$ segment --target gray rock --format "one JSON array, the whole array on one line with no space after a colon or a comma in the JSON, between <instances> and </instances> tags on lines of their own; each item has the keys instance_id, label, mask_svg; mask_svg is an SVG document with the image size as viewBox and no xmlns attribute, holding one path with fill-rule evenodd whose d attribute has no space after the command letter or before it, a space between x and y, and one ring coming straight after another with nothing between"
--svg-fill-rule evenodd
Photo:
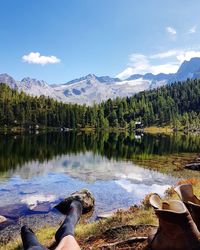
<instances>
[{"instance_id":1,"label":"gray rock","mask_svg":"<svg viewBox=\"0 0 200 250\"><path fill-rule=\"evenodd\" d=\"M58 211L64 214L67 212L70 205L73 200L77 200L81 202L83 206L83 214L90 212L94 207L95 199L93 195L90 191L86 189L81 189L83 190L77 191L73 193L68 197L62 201L57 205L55 207Z\"/></svg>"}]
</instances>

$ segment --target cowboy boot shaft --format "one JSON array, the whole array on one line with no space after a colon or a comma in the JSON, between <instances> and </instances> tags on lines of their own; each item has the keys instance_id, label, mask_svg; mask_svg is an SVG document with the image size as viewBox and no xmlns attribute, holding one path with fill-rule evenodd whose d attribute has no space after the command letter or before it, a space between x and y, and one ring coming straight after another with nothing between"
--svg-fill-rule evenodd
<instances>
[{"instance_id":1,"label":"cowboy boot shaft","mask_svg":"<svg viewBox=\"0 0 200 250\"><path fill-rule=\"evenodd\" d=\"M181 200L182 200L189 211L194 221L197 226L198 230L200 230L200 200L195 196L193 192L193 188L191 184L183 184L181 185L176 187L175 190L179 196Z\"/></svg>"},{"instance_id":2,"label":"cowboy boot shaft","mask_svg":"<svg viewBox=\"0 0 200 250\"><path fill-rule=\"evenodd\" d=\"M150 204L154 207L155 213L159 221L159 227L154 237L149 238L149 244L152 250L195 250L200 249L200 240L199 242L200 234L196 225L193 220L189 212L183 202L179 201L172 201L174 200L162 202L161 198L156 194L155 194L150 197Z\"/></svg>"},{"instance_id":3,"label":"cowboy boot shaft","mask_svg":"<svg viewBox=\"0 0 200 250\"><path fill-rule=\"evenodd\" d=\"M198 230L194 222L193 221L191 216L188 211L178 214L171 211L159 210L155 210L156 215L159 219L159 231L157 234L157 239L154 243L153 245L157 245L155 249L164 250L164 249L173 250L177 249L182 250L200 249L200 243L199 239L200 235Z\"/></svg>"}]
</instances>

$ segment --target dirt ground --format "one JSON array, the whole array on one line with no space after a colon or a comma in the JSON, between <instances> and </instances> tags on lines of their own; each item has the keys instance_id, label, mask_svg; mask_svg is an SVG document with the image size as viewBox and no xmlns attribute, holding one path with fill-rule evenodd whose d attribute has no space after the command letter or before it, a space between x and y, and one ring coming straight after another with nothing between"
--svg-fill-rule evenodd
<instances>
[{"instance_id":1,"label":"dirt ground","mask_svg":"<svg viewBox=\"0 0 200 250\"><path fill-rule=\"evenodd\" d=\"M93 236L89 238L83 244L79 243L82 245L82 249L84 250L88 249L95 250L113 250L118 249L123 250L128 249L143 250L147 250L149 249L147 245L147 237L154 231L156 231L156 226L152 225L125 225L123 226L111 228L102 233L98 235Z\"/></svg>"}]
</instances>

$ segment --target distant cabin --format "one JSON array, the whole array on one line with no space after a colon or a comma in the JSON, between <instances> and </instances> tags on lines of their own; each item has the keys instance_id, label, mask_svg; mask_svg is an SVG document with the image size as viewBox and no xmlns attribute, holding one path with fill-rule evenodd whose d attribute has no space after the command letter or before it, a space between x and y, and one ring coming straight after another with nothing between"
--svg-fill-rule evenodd
<instances>
[{"instance_id":1,"label":"distant cabin","mask_svg":"<svg viewBox=\"0 0 200 250\"><path fill-rule=\"evenodd\" d=\"M141 129L143 126L142 122L135 122L135 127L136 131L137 129Z\"/></svg>"}]
</instances>

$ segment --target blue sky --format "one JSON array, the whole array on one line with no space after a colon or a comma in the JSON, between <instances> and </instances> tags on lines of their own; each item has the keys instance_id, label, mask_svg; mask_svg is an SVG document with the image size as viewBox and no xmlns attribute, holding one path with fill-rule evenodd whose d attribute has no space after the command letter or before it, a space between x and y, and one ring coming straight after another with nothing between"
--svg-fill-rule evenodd
<instances>
[{"instance_id":1,"label":"blue sky","mask_svg":"<svg viewBox=\"0 0 200 250\"><path fill-rule=\"evenodd\" d=\"M200 56L200 20L199 16L200 0L170 0L166 1L156 0L62 0L0 0L1 11L0 20L0 73L8 73L18 80L26 76L44 80L50 83L63 83L75 78L92 73L99 76L104 75L117 76L125 78L134 73L141 73L150 72L154 73L165 72L175 72L182 61L188 60L192 57Z\"/></svg>"}]
</instances>

